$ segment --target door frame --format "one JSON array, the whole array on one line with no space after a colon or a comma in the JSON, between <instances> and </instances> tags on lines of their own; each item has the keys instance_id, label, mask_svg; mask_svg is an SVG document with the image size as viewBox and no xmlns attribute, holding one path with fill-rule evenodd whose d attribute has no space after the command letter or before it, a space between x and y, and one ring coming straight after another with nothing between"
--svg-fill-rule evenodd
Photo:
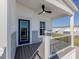
<instances>
[{"instance_id":1,"label":"door frame","mask_svg":"<svg viewBox=\"0 0 79 59\"><path fill-rule=\"evenodd\" d=\"M18 45L21 45L30 44L30 20L20 19L18 19ZM28 34L28 38L29 38L27 42L20 42L20 21L28 21L28 31L29 29Z\"/></svg>"}]
</instances>

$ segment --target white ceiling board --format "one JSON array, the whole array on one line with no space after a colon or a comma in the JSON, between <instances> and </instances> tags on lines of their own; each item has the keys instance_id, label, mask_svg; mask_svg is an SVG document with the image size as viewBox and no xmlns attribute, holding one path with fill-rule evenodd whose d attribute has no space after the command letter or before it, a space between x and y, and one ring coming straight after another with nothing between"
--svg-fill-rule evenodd
<instances>
[{"instance_id":1,"label":"white ceiling board","mask_svg":"<svg viewBox=\"0 0 79 59\"><path fill-rule=\"evenodd\" d=\"M31 9L36 13L38 14L38 13L42 11L41 5L44 4L45 4L46 8L46 10L51 11L53 12L51 14L45 13L47 14L38 15L41 16L47 17L52 19L60 16L66 15L66 13L62 10L55 6L49 3L44 0L17 0L17 3L18 1L21 5L22 4L27 7Z\"/></svg>"}]
</instances>

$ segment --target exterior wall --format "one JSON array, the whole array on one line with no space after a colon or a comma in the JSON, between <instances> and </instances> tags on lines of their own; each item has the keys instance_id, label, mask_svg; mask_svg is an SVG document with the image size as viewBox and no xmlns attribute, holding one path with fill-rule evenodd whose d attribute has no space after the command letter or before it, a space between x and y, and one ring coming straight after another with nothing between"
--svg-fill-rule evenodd
<instances>
[{"instance_id":1,"label":"exterior wall","mask_svg":"<svg viewBox=\"0 0 79 59\"><path fill-rule=\"evenodd\" d=\"M75 59L76 57L76 50L74 49L71 51L63 57L60 59Z\"/></svg>"},{"instance_id":2,"label":"exterior wall","mask_svg":"<svg viewBox=\"0 0 79 59\"><path fill-rule=\"evenodd\" d=\"M9 59L14 59L16 48L17 45L18 47L18 19L20 18L28 20L30 20L30 43L35 43L40 41L40 37L41 38L43 37L39 35L40 21L45 21L46 23L46 30L50 30L52 27L52 25L50 24L52 24L50 19L43 19L37 15L30 9L25 6L22 5L18 3L16 5L16 1L14 0L8 0L8 6L7 4L5 9L4 7L6 6L2 4L4 1L4 0L1 1L3 2L0 2L1 12L0 10L1 17L0 15L1 20L0 23L1 31L0 29L0 34L1 38L0 36L1 39L0 39L2 47L3 47L7 46L6 51L6 58ZM37 32L35 33L38 34L37 37L38 38L33 40L33 34L34 36L33 32ZM8 9L7 13L6 10L6 9ZM6 3L7 2L3 3L6 4ZM4 12L5 10L5 14Z\"/></svg>"},{"instance_id":3,"label":"exterior wall","mask_svg":"<svg viewBox=\"0 0 79 59\"><path fill-rule=\"evenodd\" d=\"M17 22L17 25L18 23L18 19L21 19L30 20L30 43L36 43L40 41L41 38L42 40L42 35L41 37L39 31L40 33L40 21L42 21L46 22L46 30L51 30L52 28L52 24L50 19L44 19L40 17L36 14L35 13L35 12L25 6L20 4L20 3L17 2L16 8L17 12L16 11L17 15L17 20L14 21ZM18 36L18 30L17 31L17 38ZM17 26L17 30L18 29L18 25ZM18 42L18 38L17 41ZM17 44L18 44L19 43L17 43Z\"/></svg>"}]
</instances>

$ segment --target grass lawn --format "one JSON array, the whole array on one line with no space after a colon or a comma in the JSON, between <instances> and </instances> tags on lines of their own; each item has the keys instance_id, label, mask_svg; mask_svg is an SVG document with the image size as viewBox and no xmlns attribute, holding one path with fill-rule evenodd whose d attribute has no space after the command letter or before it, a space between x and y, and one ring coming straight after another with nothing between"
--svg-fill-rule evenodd
<instances>
[{"instance_id":1,"label":"grass lawn","mask_svg":"<svg viewBox=\"0 0 79 59\"><path fill-rule=\"evenodd\" d=\"M79 36L75 36L74 41L75 46L79 46Z\"/></svg>"},{"instance_id":2,"label":"grass lawn","mask_svg":"<svg viewBox=\"0 0 79 59\"><path fill-rule=\"evenodd\" d=\"M53 36L55 40L60 40L66 42L68 42L70 38L70 36L66 36L62 34L55 34L51 35Z\"/></svg>"},{"instance_id":3,"label":"grass lawn","mask_svg":"<svg viewBox=\"0 0 79 59\"><path fill-rule=\"evenodd\" d=\"M58 34L55 33L52 35L53 37L64 36L63 34Z\"/></svg>"},{"instance_id":4,"label":"grass lawn","mask_svg":"<svg viewBox=\"0 0 79 59\"><path fill-rule=\"evenodd\" d=\"M75 36L74 41L75 46L79 46L79 36ZM68 37L64 37L62 38L56 38L56 40L61 40L67 42L68 41ZM53 34L53 37L63 36L65 35L59 34Z\"/></svg>"}]
</instances>

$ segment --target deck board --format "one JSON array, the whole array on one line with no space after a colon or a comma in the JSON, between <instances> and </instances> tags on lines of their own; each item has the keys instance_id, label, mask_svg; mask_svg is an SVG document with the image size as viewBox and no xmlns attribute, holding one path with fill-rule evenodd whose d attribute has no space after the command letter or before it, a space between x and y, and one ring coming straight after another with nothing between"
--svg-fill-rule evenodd
<instances>
[{"instance_id":1,"label":"deck board","mask_svg":"<svg viewBox=\"0 0 79 59\"><path fill-rule=\"evenodd\" d=\"M39 43L27 45L17 47L16 50L15 59L30 59L30 58L33 54L38 48L40 46L41 42L39 42Z\"/></svg>"}]
</instances>

